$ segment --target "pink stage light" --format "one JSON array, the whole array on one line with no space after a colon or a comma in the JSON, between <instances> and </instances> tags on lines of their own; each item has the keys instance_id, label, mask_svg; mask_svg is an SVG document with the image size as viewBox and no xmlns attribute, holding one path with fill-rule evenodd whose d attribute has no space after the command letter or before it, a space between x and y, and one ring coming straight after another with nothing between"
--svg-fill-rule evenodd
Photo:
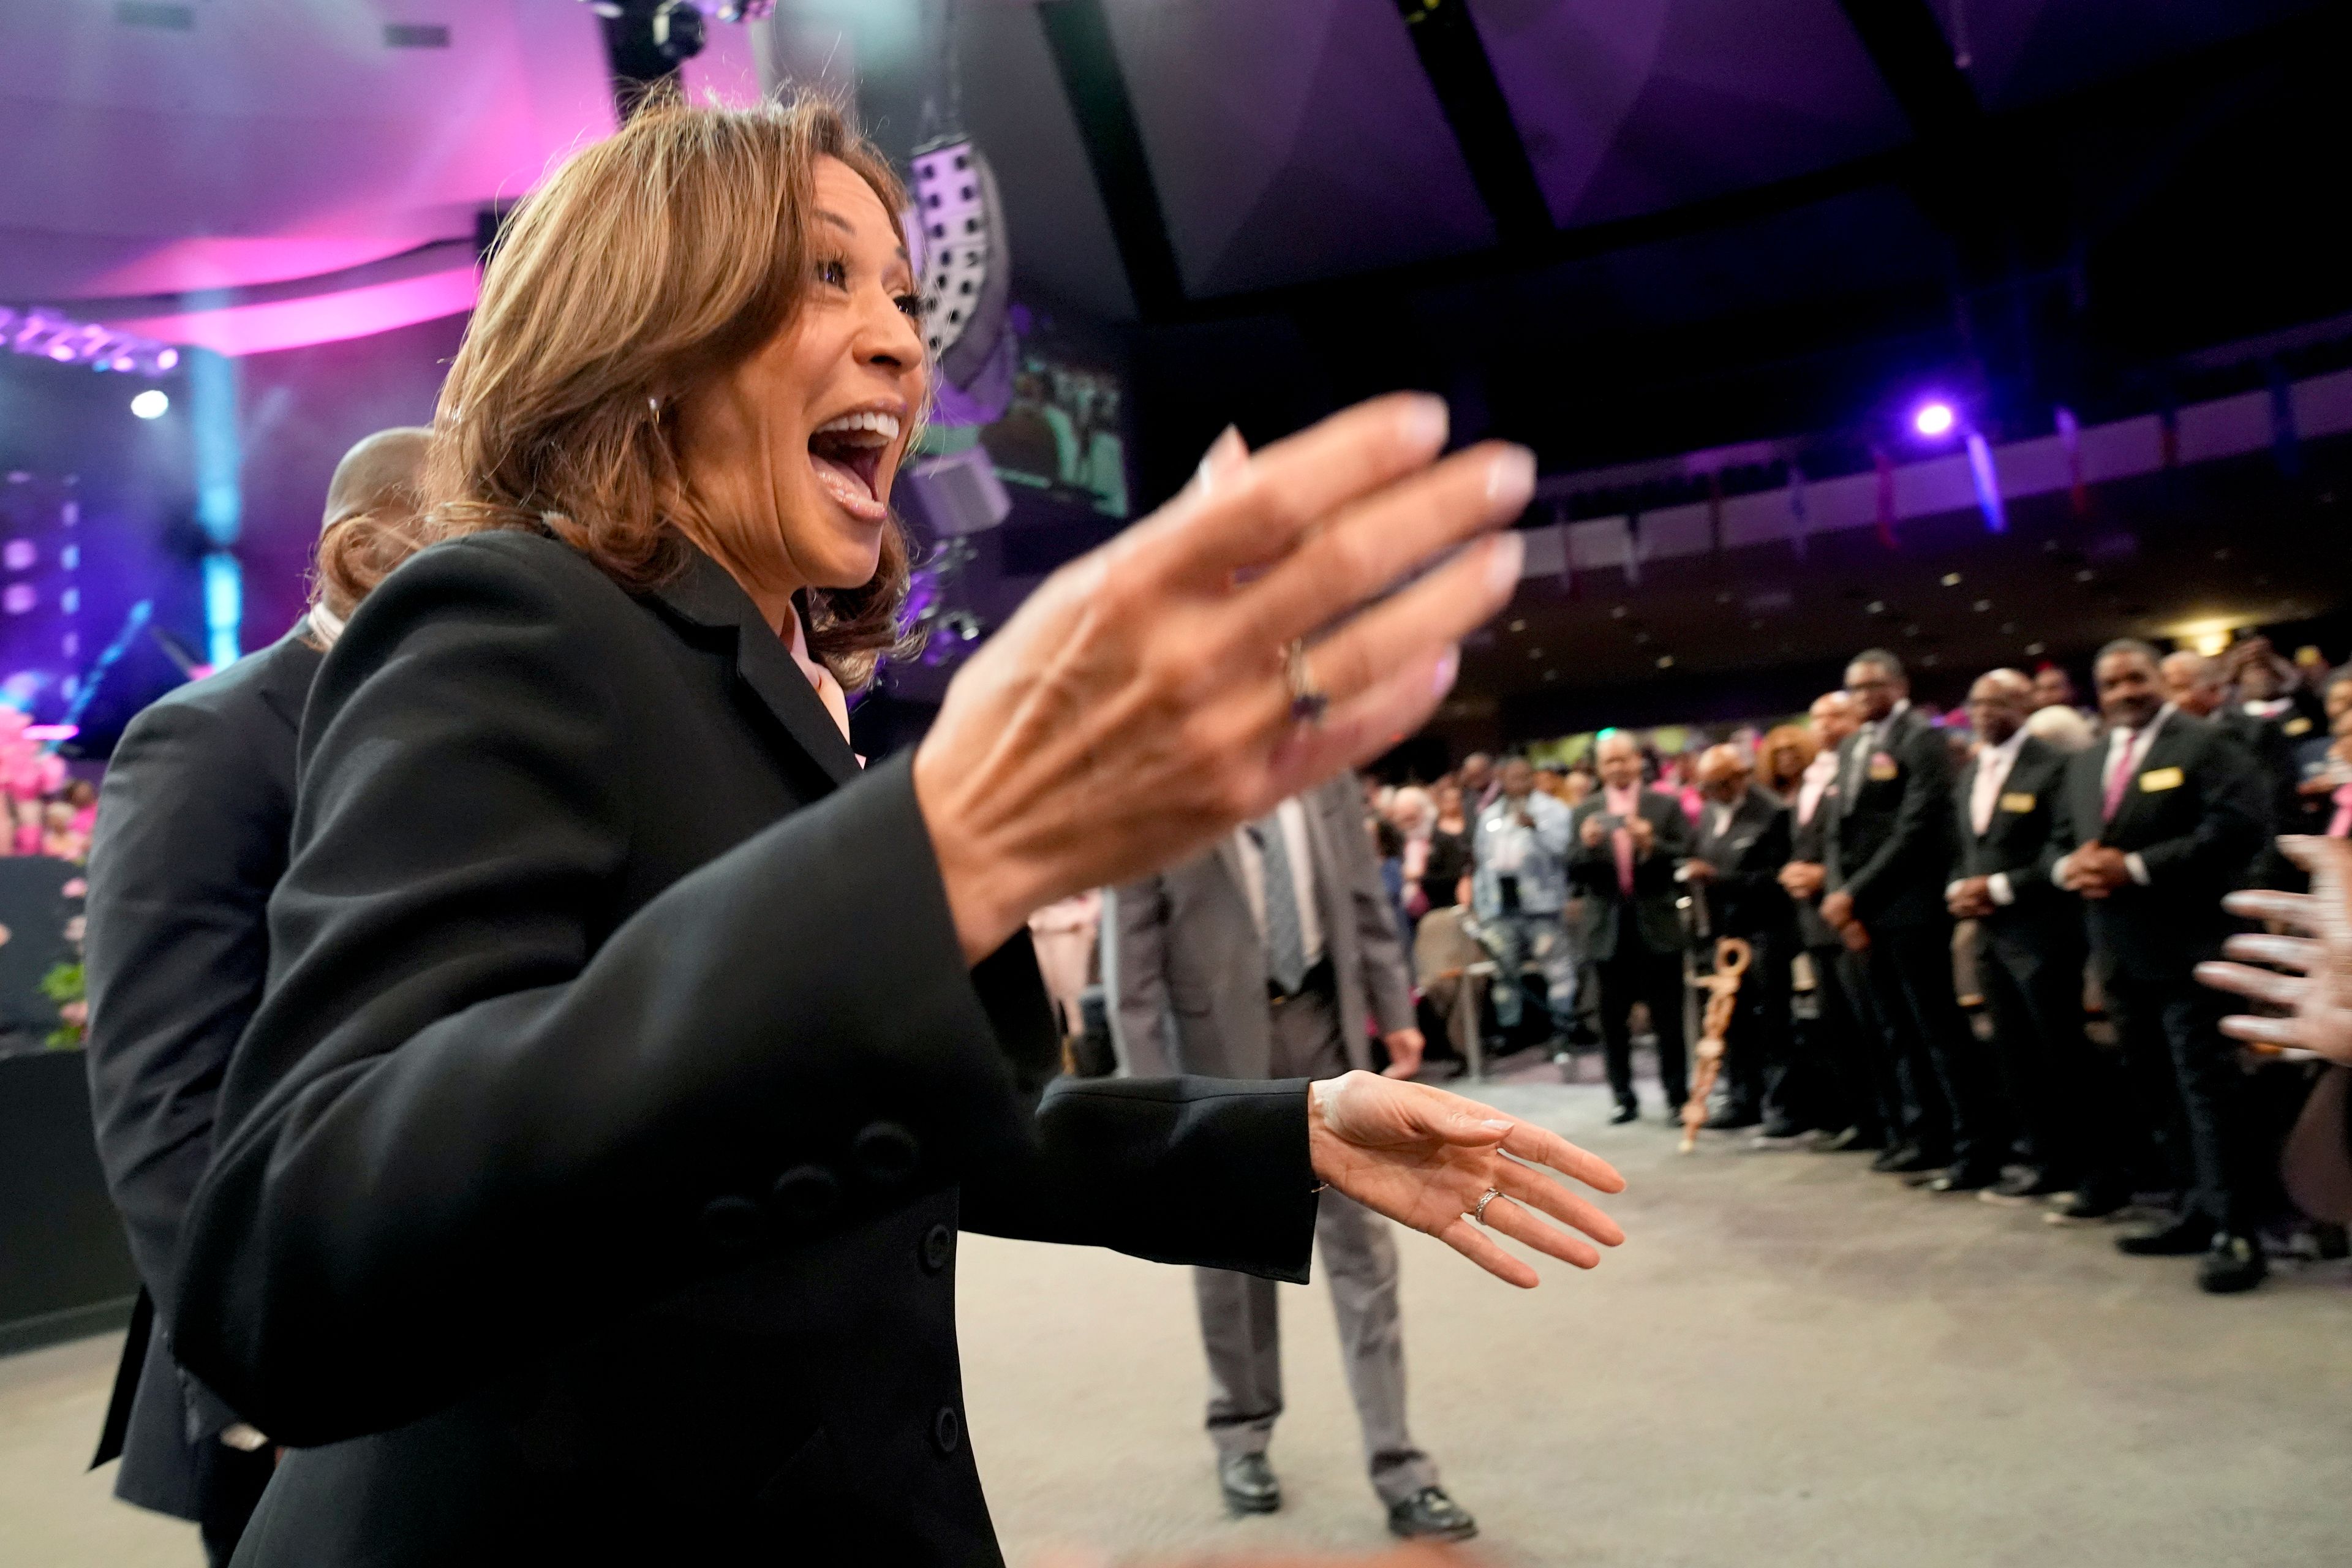
<instances>
[{"instance_id":1,"label":"pink stage light","mask_svg":"<svg viewBox=\"0 0 2352 1568\"><path fill-rule=\"evenodd\" d=\"M1925 403L1914 413L1913 425L1917 434L1927 438L1937 438L1950 434L1957 422L1955 411L1949 404L1939 400Z\"/></svg>"}]
</instances>

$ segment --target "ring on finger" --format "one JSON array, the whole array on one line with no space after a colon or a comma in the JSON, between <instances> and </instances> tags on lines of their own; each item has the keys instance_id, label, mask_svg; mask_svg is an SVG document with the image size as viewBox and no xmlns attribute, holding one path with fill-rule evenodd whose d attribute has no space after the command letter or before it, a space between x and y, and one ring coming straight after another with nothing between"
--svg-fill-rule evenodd
<instances>
[{"instance_id":1,"label":"ring on finger","mask_svg":"<svg viewBox=\"0 0 2352 1568\"><path fill-rule=\"evenodd\" d=\"M1319 721L1330 703L1328 694L1315 684L1304 638L1293 638L1284 649L1284 675L1289 696L1289 714L1294 721L1312 724Z\"/></svg>"},{"instance_id":2,"label":"ring on finger","mask_svg":"<svg viewBox=\"0 0 2352 1568\"><path fill-rule=\"evenodd\" d=\"M1500 1194L1497 1188L1490 1186L1480 1198L1469 1216L1474 1223L1483 1226L1485 1222L1483 1217L1487 1206Z\"/></svg>"}]
</instances>

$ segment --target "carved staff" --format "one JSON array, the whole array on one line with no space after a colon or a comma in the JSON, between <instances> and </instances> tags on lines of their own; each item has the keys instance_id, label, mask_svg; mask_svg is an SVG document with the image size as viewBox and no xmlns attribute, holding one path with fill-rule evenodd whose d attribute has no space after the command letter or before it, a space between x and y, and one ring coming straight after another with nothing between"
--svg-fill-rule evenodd
<instances>
[{"instance_id":1,"label":"carved staff","mask_svg":"<svg viewBox=\"0 0 2352 1568\"><path fill-rule=\"evenodd\" d=\"M1693 976L1692 984L1708 993L1696 1052L1696 1075L1682 1110L1684 1131L1678 1152L1686 1154L1694 1151L1699 1131L1707 1116L1706 1102L1719 1075L1726 1048L1726 1038L1736 1007L1741 980L1753 960L1749 943L1740 938L1718 937L1715 947L1713 973Z\"/></svg>"}]
</instances>

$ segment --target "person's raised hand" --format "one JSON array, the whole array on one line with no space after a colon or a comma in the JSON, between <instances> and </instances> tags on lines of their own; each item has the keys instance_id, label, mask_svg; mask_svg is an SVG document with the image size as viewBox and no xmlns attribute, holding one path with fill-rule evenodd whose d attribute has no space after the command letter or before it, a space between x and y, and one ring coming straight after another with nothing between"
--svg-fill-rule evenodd
<instances>
[{"instance_id":1,"label":"person's raised hand","mask_svg":"<svg viewBox=\"0 0 2352 1568\"><path fill-rule=\"evenodd\" d=\"M1490 1228L1579 1268L1595 1268L1601 1256L1593 1242L1614 1247L1624 1234L1604 1213L1536 1167L1549 1167L1601 1193L1622 1192L1624 1180L1605 1162L1549 1131L1444 1090L1359 1071L1310 1084L1309 1153L1318 1178L1373 1211L1436 1237L1505 1281L1529 1289L1539 1282L1535 1269L1485 1235ZM1486 1205L1482 1226L1469 1218L1491 1187L1498 1195Z\"/></svg>"},{"instance_id":2,"label":"person's raised hand","mask_svg":"<svg viewBox=\"0 0 2352 1568\"><path fill-rule=\"evenodd\" d=\"M1655 830L1654 825L1645 817L1635 815L1627 817L1625 825L1633 846L1637 854L1646 854L1654 847Z\"/></svg>"},{"instance_id":3,"label":"person's raised hand","mask_svg":"<svg viewBox=\"0 0 2352 1568\"><path fill-rule=\"evenodd\" d=\"M1412 1079L1418 1073L1426 1050L1425 1037L1418 1027L1406 1027L1384 1035L1383 1042L1391 1059L1382 1076L1399 1079Z\"/></svg>"},{"instance_id":4,"label":"person's raised hand","mask_svg":"<svg viewBox=\"0 0 2352 1568\"><path fill-rule=\"evenodd\" d=\"M1606 838L1608 830L1602 822L1599 813L1587 816L1579 830L1580 840L1585 847L1598 847Z\"/></svg>"},{"instance_id":5,"label":"person's raised hand","mask_svg":"<svg viewBox=\"0 0 2352 1568\"><path fill-rule=\"evenodd\" d=\"M1431 396L1396 395L1361 404L1251 457L1234 435L1220 439L1193 484L1151 517L1053 574L960 672L913 762L914 784L963 953L975 962L1010 937L1033 909L1077 890L1129 880L1172 863L1419 728L1453 684L1460 638L1493 616L1516 588L1524 548L1515 533L1482 539L1517 517L1533 491L1533 457L1523 448L1487 443L1437 461L1447 431L1444 405ZM1328 703L1314 722L1295 716L1284 651L1305 638L1312 683Z\"/></svg>"},{"instance_id":6,"label":"person's raised hand","mask_svg":"<svg viewBox=\"0 0 2352 1568\"><path fill-rule=\"evenodd\" d=\"M1692 858L1684 861L1680 868L1682 874L1685 880L1698 882L1711 881L1717 874L1716 868L1710 863L1696 858Z\"/></svg>"},{"instance_id":7,"label":"person's raised hand","mask_svg":"<svg viewBox=\"0 0 2352 1568\"><path fill-rule=\"evenodd\" d=\"M2246 891L2230 894L2223 902L2235 914L2278 922L2293 934L2242 934L2230 938L2223 948L2227 957L2276 966L2269 970L2233 961L2199 963L2195 976L2205 984L2284 1007L2285 1016L2231 1016L2221 1020L2223 1033L2252 1043L2307 1049L2340 1065L2352 1066L2352 841L2291 835L2277 840L2284 854L2311 874L2312 892Z\"/></svg>"}]
</instances>

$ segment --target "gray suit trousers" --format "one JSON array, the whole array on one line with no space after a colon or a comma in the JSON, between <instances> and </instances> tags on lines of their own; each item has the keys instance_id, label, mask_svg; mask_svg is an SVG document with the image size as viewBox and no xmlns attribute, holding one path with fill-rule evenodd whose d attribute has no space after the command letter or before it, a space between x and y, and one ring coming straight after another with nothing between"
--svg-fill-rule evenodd
<instances>
[{"instance_id":1,"label":"gray suit trousers","mask_svg":"<svg viewBox=\"0 0 2352 1568\"><path fill-rule=\"evenodd\" d=\"M1331 1292L1349 1387L1359 1415L1372 1485L1384 1502L1391 1504L1437 1482L1436 1468L1408 1434L1398 1289L1398 1258L1387 1220L1334 1191L1320 1195L1316 1240ZM1196 1294L1210 1376L1207 1427L1220 1456L1264 1452L1283 1406L1276 1285L1271 1280L1217 1269L1195 1269ZM1327 994L1311 987L1273 1011L1271 1076L1327 1078L1348 1070L1334 1010Z\"/></svg>"}]
</instances>

